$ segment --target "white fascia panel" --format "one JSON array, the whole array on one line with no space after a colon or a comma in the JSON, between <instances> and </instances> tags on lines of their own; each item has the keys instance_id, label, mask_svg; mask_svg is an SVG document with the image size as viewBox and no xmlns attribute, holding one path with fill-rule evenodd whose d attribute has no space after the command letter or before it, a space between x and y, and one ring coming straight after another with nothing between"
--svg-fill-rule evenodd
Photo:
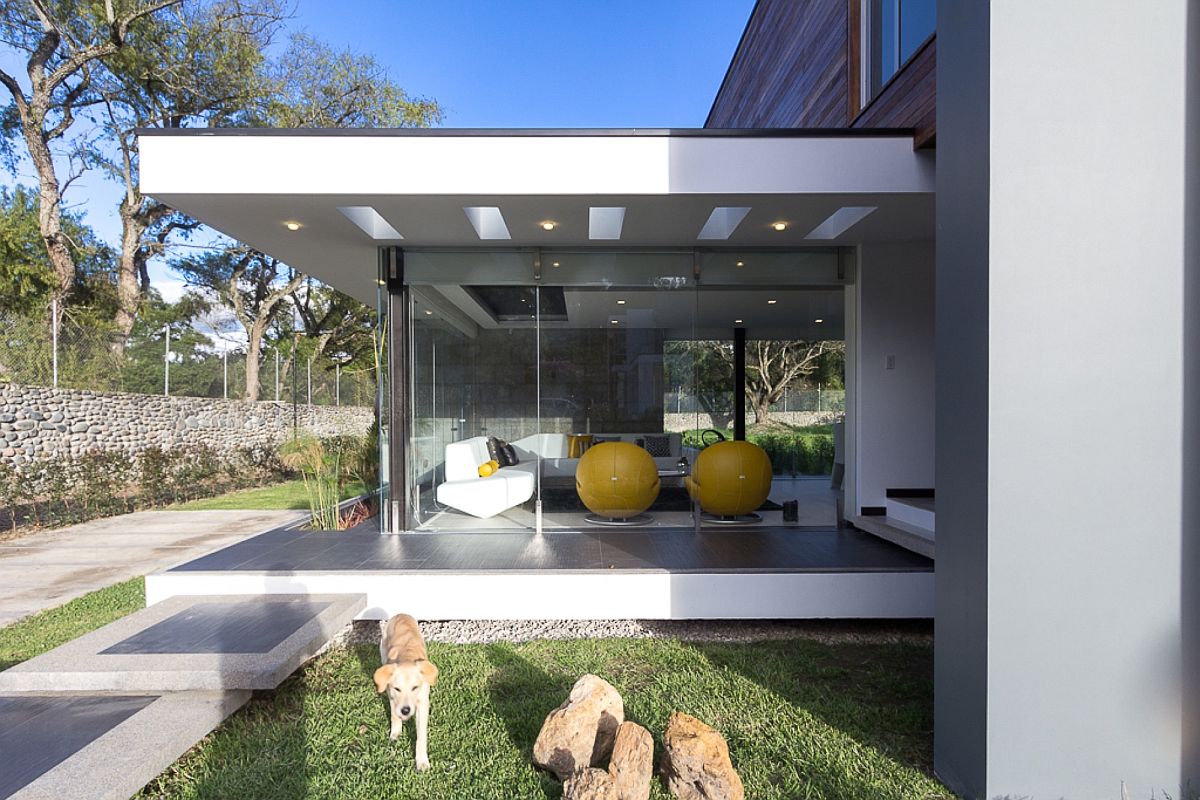
<instances>
[{"instance_id":1,"label":"white fascia panel","mask_svg":"<svg viewBox=\"0 0 1200 800\"><path fill-rule=\"evenodd\" d=\"M150 135L141 137L141 190L148 194L470 195L606 195L856 193L933 193L933 156L913 151L911 136L834 137L574 136L418 136L295 136L282 131L276 135Z\"/></svg>"}]
</instances>

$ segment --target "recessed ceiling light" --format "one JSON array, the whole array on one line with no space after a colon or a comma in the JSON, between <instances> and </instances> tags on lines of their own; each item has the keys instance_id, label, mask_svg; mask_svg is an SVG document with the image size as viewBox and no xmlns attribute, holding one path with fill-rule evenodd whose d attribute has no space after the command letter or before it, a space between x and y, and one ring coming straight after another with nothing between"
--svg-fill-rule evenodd
<instances>
[{"instance_id":1,"label":"recessed ceiling light","mask_svg":"<svg viewBox=\"0 0 1200 800\"><path fill-rule=\"evenodd\" d=\"M775 299L768 299L767 304L772 305L777 304L778 301Z\"/></svg>"},{"instance_id":2,"label":"recessed ceiling light","mask_svg":"<svg viewBox=\"0 0 1200 800\"><path fill-rule=\"evenodd\" d=\"M735 319L735 324L742 324L744 320L740 319Z\"/></svg>"},{"instance_id":3,"label":"recessed ceiling light","mask_svg":"<svg viewBox=\"0 0 1200 800\"><path fill-rule=\"evenodd\" d=\"M302 224L296 221L287 221L283 223L289 231L298 231L303 227Z\"/></svg>"},{"instance_id":4,"label":"recessed ceiling light","mask_svg":"<svg viewBox=\"0 0 1200 800\"><path fill-rule=\"evenodd\" d=\"M552 231L556 226L556 222L549 220L547 220L540 223L541 227L546 231Z\"/></svg>"},{"instance_id":5,"label":"recessed ceiling light","mask_svg":"<svg viewBox=\"0 0 1200 800\"><path fill-rule=\"evenodd\" d=\"M556 261L552 263L552 267L556 268L560 267L560 262Z\"/></svg>"},{"instance_id":6,"label":"recessed ceiling light","mask_svg":"<svg viewBox=\"0 0 1200 800\"><path fill-rule=\"evenodd\" d=\"M430 316L434 315L432 314L434 313L430 310L425 310L425 315Z\"/></svg>"},{"instance_id":7,"label":"recessed ceiling light","mask_svg":"<svg viewBox=\"0 0 1200 800\"><path fill-rule=\"evenodd\" d=\"M743 261L737 261L735 265L735 266L740 268L745 266L745 262Z\"/></svg>"},{"instance_id":8,"label":"recessed ceiling light","mask_svg":"<svg viewBox=\"0 0 1200 800\"><path fill-rule=\"evenodd\" d=\"M611 324L615 325L620 323L619 322L619 321L615 319L613 319L612 321L611 319Z\"/></svg>"},{"instance_id":9,"label":"recessed ceiling light","mask_svg":"<svg viewBox=\"0 0 1200 800\"><path fill-rule=\"evenodd\" d=\"M824 320L822 319L815 319L814 321L815 323L820 324L824 322Z\"/></svg>"},{"instance_id":10,"label":"recessed ceiling light","mask_svg":"<svg viewBox=\"0 0 1200 800\"><path fill-rule=\"evenodd\" d=\"M619 305L624 305L626 304L626 300L620 299L615 302Z\"/></svg>"},{"instance_id":11,"label":"recessed ceiling light","mask_svg":"<svg viewBox=\"0 0 1200 800\"><path fill-rule=\"evenodd\" d=\"M772 228L776 231L784 231L787 227L787 222L779 221L772 224Z\"/></svg>"}]
</instances>

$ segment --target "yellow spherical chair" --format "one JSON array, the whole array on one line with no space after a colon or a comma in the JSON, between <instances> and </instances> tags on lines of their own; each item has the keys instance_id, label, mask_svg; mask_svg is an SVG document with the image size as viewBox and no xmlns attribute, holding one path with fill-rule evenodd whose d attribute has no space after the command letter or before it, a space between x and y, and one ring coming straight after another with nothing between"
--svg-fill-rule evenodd
<instances>
[{"instance_id":1,"label":"yellow spherical chair","mask_svg":"<svg viewBox=\"0 0 1200 800\"><path fill-rule=\"evenodd\" d=\"M760 507L767 498L771 488L772 468L769 457L761 447L747 441L722 441L707 447L697 456L692 474L684 479L691 498L701 506L706 521L728 524L741 524L761 521L761 517L753 512Z\"/></svg>"},{"instance_id":2,"label":"yellow spherical chair","mask_svg":"<svg viewBox=\"0 0 1200 800\"><path fill-rule=\"evenodd\" d=\"M646 450L631 443L623 442L601 442L588 448L580 459L576 472L576 484L578 496L591 513L584 518L592 524L624 526L644 524L652 519L645 512L654 502L660 492L660 480L655 462Z\"/></svg>"}]
</instances>

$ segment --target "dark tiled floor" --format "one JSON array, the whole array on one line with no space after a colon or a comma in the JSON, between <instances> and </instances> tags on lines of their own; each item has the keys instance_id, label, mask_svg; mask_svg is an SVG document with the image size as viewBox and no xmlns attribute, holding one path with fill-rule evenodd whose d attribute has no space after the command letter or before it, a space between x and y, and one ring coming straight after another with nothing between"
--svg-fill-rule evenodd
<instances>
[{"instance_id":1,"label":"dark tiled floor","mask_svg":"<svg viewBox=\"0 0 1200 800\"><path fill-rule=\"evenodd\" d=\"M267 653L328 607L329 603L314 603L296 600L264 601L250 602L223 602L198 604L167 618L104 650L103 655L163 654Z\"/></svg>"},{"instance_id":2,"label":"dark tiled floor","mask_svg":"<svg viewBox=\"0 0 1200 800\"><path fill-rule=\"evenodd\" d=\"M151 696L78 696L74 697L16 696L0 696L0 798L7 798L154 701L158 697Z\"/></svg>"},{"instance_id":3,"label":"dark tiled floor","mask_svg":"<svg viewBox=\"0 0 1200 800\"><path fill-rule=\"evenodd\" d=\"M860 531L798 527L727 529L679 530L545 532L541 537L531 532L486 532L419 534L384 536L369 531L325 532L275 531L238 543L177 567L172 571L248 571L291 572L314 571L536 571L559 570L593 571L748 572L849 572L932 571L933 561Z\"/></svg>"}]
</instances>

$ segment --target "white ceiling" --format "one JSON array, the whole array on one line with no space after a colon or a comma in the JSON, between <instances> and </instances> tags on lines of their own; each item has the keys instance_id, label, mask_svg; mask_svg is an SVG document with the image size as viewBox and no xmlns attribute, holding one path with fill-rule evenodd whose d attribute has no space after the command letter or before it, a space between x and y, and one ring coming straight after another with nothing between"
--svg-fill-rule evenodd
<instances>
[{"instance_id":1,"label":"white ceiling","mask_svg":"<svg viewBox=\"0 0 1200 800\"><path fill-rule=\"evenodd\" d=\"M405 247L799 247L933 239L934 227L933 166L926 155L913 152L908 137L831 137L583 136L454 135L374 136L142 136L142 190L219 230L369 303L376 299L377 246L390 243ZM842 206L877 206L877 210L832 241L806 241L805 236ZM717 206L746 206L751 210L726 242L697 239L706 221ZM512 239L482 242L462 209L469 206L498 206ZM342 206L372 206L404 239L376 241L337 210ZM591 207L625 207L621 239L593 242L587 237ZM540 227L547 219L558 223L552 232ZM771 228L779 220L788 224L782 233ZM300 230L287 230L288 221L300 222ZM439 185L456 191L439 194Z\"/></svg>"}]
</instances>

